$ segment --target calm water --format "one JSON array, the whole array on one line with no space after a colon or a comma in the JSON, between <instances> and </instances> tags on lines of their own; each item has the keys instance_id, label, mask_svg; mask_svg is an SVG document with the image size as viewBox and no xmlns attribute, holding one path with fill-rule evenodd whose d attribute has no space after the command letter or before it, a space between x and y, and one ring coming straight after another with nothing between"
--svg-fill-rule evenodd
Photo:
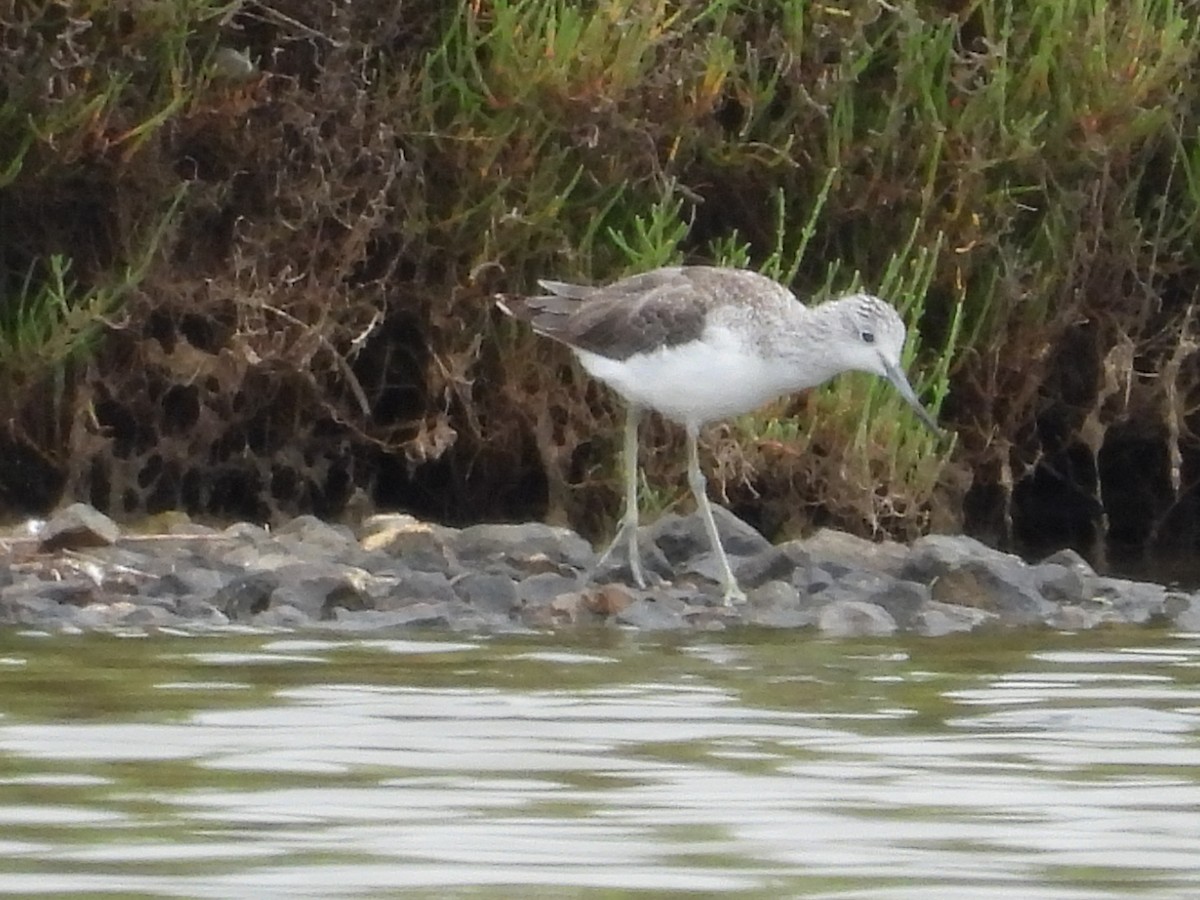
<instances>
[{"instance_id":1,"label":"calm water","mask_svg":"<svg viewBox=\"0 0 1200 900\"><path fill-rule=\"evenodd\" d=\"M630 897L690 892L704 896L862 898L1200 898L1200 637L1128 631L1083 637L1036 635L857 643L786 634L664 640L609 632L582 637L369 639L248 634L218 637L52 637L0 633L0 896L161 897Z\"/></svg>"}]
</instances>

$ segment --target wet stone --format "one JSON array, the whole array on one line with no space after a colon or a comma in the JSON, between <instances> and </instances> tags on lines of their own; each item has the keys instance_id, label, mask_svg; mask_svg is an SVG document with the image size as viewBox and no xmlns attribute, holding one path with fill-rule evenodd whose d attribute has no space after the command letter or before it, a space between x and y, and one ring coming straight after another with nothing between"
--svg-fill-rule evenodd
<instances>
[{"instance_id":1,"label":"wet stone","mask_svg":"<svg viewBox=\"0 0 1200 900\"><path fill-rule=\"evenodd\" d=\"M70 619L70 623L79 629L89 630L112 627L119 624L123 616L136 608L127 602L113 604L105 603L93 603L75 610Z\"/></svg>"},{"instance_id":2,"label":"wet stone","mask_svg":"<svg viewBox=\"0 0 1200 900\"><path fill-rule=\"evenodd\" d=\"M1033 568L1035 584L1042 595L1050 602L1061 605L1078 605L1091 600L1096 588L1096 575L1090 576L1077 568L1063 564L1044 562Z\"/></svg>"},{"instance_id":3,"label":"wet stone","mask_svg":"<svg viewBox=\"0 0 1200 900\"><path fill-rule=\"evenodd\" d=\"M529 606L545 605L561 595L579 591L582 585L577 577L569 577L552 572L545 572L526 577L517 584L516 589L520 603Z\"/></svg>"},{"instance_id":4,"label":"wet stone","mask_svg":"<svg viewBox=\"0 0 1200 900\"><path fill-rule=\"evenodd\" d=\"M617 585L602 585L581 591L578 595L587 611L597 616L605 617L617 615L629 606L636 599L630 591ZM565 600L572 595L562 595L553 602L556 604L563 604Z\"/></svg>"},{"instance_id":5,"label":"wet stone","mask_svg":"<svg viewBox=\"0 0 1200 900\"><path fill-rule=\"evenodd\" d=\"M183 596L175 603L175 612L186 621L212 627L219 627L229 625L231 620L224 612L219 609L208 599L197 596Z\"/></svg>"},{"instance_id":6,"label":"wet stone","mask_svg":"<svg viewBox=\"0 0 1200 900\"><path fill-rule=\"evenodd\" d=\"M279 576L271 572L254 572L237 577L219 589L213 599L213 605L232 621L245 621L269 608L272 594L280 584Z\"/></svg>"},{"instance_id":7,"label":"wet stone","mask_svg":"<svg viewBox=\"0 0 1200 900\"><path fill-rule=\"evenodd\" d=\"M931 586L932 599L942 602L981 609L996 614L1005 624L1028 625L1046 622L1056 608L1038 592L1033 572L1022 563L984 558L956 562L953 568L936 577Z\"/></svg>"},{"instance_id":8,"label":"wet stone","mask_svg":"<svg viewBox=\"0 0 1200 900\"><path fill-rule=\"evenodd\" d=\"M894 618L883 608L875 604L857 600L838 600L821 607L817 619L817 625L821 632L831 637L872 637L890 635L897 631L898 626Z\"/></svg>"},{"instance_id":9,"label":"wet stone","mask_svg":"<svg viewBox=\"0 0 1200 900\"><path fill-rule=\"evenodd\" d=\"M786 629L807 627L816 623L818 616L818 607L806 603L799 590L788 582L772 581L749 591L743 615L746 623L763 627Z\"/></svg>"},{"instance_id":10,"label":"wet stone","mask_svg":"<svg viewBox=\"0 0 1200 900\"><path fill-rule=\"evenodd\" d=\"M271 595L271 606L286 604L299 610L308 618L325 619L331 617L333 609L338 608L356 611L371 608L374 601L357 587L348 576L321 564L307 564L303 563L280 569L274 573L281 581Z\"/></svg>"},{"instance_id":11,"label":"wet stone","mask_svg":"<svg viewBox=\"0 0 1200 900\"><path fill-rule=\"evenodd\" d=\"M674 598L653 599L638 598L616 615L615 620L618 624L646 631L673 630L683 630L685 623L684 615L688 605Z\"/></svg>"},{"instance_id":12,"label":"wet stone","mask_svg":"<svg viewBox=\"0 0 1200 900\"><path fill-rule=\"evenodd\" d=\"M1017 556L992 549L976 539L962 535L935 534L922 537L915 541L901 570L900 577L928 584L940 577L966 564L985 562L1015 570L1027 568L1025 563Z\"/></svg>"},{"instance_id":13,"label":"wet stone","mask_svg":"<svg viewBox=\"0 0 1200 900\"><path fill-rule=\"evenodd\" d=\"M648 527L644 526L638 530L638 552L644 576L650 584L660 584L675 577L672 565L651 538ZM603 565L597 568L591 574L591 580L598 584L610 583L628 586L634 586L633 574L627 556L628 544L623 540L613 551Z\"/></svg>"},{"instance_id":14,"label":"wet stone","mask_svg":"<svg viewBox=\"0 0 1200 900\"><path fill-rule=\"evenodd\" d=\"M568 529L537 523L517 524L487 524L471 526L460 531L452 542L452 547L460 560L469 568L502 570L516 574L532 574L587 569L595 558L591 546L579 535Z\"/></svg>"},{"instance_id":15,"label":"wet stone","mask_svg":"<svg viewBox=\"0 0 1200 900\"><path fill-rule=\"evenodd\" d=\"M53 552L65 549L80 549L105 546L115 543L120 538L120 530L114 521L88 504L74 503L56 513L48 521L41 532L41 551Z\"/></svg>"},{"instance_id":16,"label":"wet stone","mask_svg":"<svg viewBox=\"0 0 1200 900\"><path fill-rule=\"evenodd\" d=\"M1088 607L1067 605L1062 605L1049 618L1047 624L1056 629L1066 631L1082 631L1094 628L1104 623L1107 619L1105 612L1093 605Z\"/></svg>"},{"instance_id":17,"label":"wet stone","mask_svg":"<svg viewBox=\"0 0 1200 900\"><path fill-rule=\"evenodd\" d=\"M146 586L146 593L153 597L191 595L213 596L236 576L235 572L222 568L207 568L193 561L191 564L182 565L174 571L161 576Z\"/></svg>"},{"instance_id":18,"label":"wet stone","mask_svg":"<svg viewBox=\"0 0 1200 900\"><path fill-rule=\"evenodd\" d=\"M667 561L674 567L700 556L713 553L702 515L696 512L686 516L670 513L662 516L643 533L639 530L639 540L645 538L660 549ZM772 546L760 533L719 505L714 505L712 511L723 548L729 557L751 557L768 549Z\"/></svg>"},{"instance_id":19,"label":"wet stone","mask_svg":"<svg viewBox=\"0 0 1200 900\"><path fill-rule=\"evenodd\" d=\"M353 550L357 552L360 548L354 532L344 525L327 523L311 515L301 515L289 521L273 532L284 545L303 548L307 557L318 554L330 557L336 557Z\"/></svg>"},{"instance_id":20,"label":"wet stone","mask_svg":"<svg viewBox=\"0 0 1200 900\"><path fill-rule=\"evenodd\" d=\"M511 578L496 574L472 572L454 580L453 587L458 596L471 607L485 612L508 616L519 606L520 600L517 585Z\"/></svg>"},{"instance_id":21,"label":"wet stone","mask_svg":"<svg viewBox=\"0 0 1200 900\"><path fill-rule=\"evenodd\" d=\"M881 574L899 578L910 556L910 549L904 545L893 541L877 542L832 529L824 528L800 543L808 556L811 564L842 572L865 569Z\"/></svg>"},{"instance_id":22,"label":"wet stone","mask_svg":"<svg viewBox=\"0 0 1200 900\"><path fill-rule=\"evenodd\" d=\"M39 592L47 599L65 606L82 607L100 601L102 593L95 582L87 579L80 578L53 582L40 587Z\"/></svg>"},{"instance_id":23,"label":"wet stone","mask_svg":"<svg viewBox=\"0 0 1200 900\"><path fill-rule=\"evenodd\" d=\"M418 601L391 609L353 613L343 610L335 610L334 618L341 622L354 622L361 618L363 622L385 623L389 627L420 627L443 628L448 627L455 618L455 608L448 602L441 601L427 602Z\"/></svg>"},{"instance_id":24,"label":"wet stone","mask_svg":"<svg viewBox=\"0 0 1200 900\"><path fill-rule=\"evenodd\" d=\"M970 632L998 621L998 617L991 613L974 608L941 603L932 601L918 615L914 630L919 634L932 637L938 637L956 633Z\"/></svg>"},{"instance_id":25,"label":"wet stone","mask_svg":"<svg viewBox=\"0 0 1200 900\"><path fill-rule=\"evenodd\" d=\"M1165 586L1147 582L1105 577L1097 579L1096 597L1108 605L1119 621L1137 624L1149 624L1155 621L1167 622L1169 618L1167 603L1170 593Z\"/></svg>"},{"instance_id":26,"label":"wet stone","mask_svg":"<svg viewBox=\"0 0 1200 900\"><path fill-rule=\"evenodd\" d=\"M932 600L931 589L926 585L910 581L894 580L875 591L865 592L864 600L882 607L891 615L901 630L914 630L921 622L921 614Z\"/></svg>"},{"instance_id":27,"label":"wet stone","mask_svg":"<svg viewBox=\"0 0 1200 900\"><path fill-rule=\"evenodd\" d=\"M152 605L131 606L132 607L120 617L120 625L144 628L159 628L179 625L185 621L182 616L176 614L160 606Z\"/></svg>"},{"instance_id":28,"label":"wet stone","mask_svg":"<svg viewBox=\"0 0 1200 900\"><path fill-rule=\"evenodd\" d=\"M741 559L733 566L735 575L743 589L748 590L773 581L791 581L797 569L807 569L811 564L811 557L799 542L792 541L778 546L770 546L756 554Z\"/></svg>"},{"instance_id":29,"label":"wet stone","mask_svg":"<svg viewBox=\"0 0 1200 900\"><path fill-rule=\"evenodd\" d=\"M1180 630L1200 633L1200 595L1192 594L1187 599L1186 603L1180 605L1174 617L1174 625Z\"/></svg>"},{"instance_id":30,"label":"wet stone","mask_svg":"<svg viewBox=\"0 0 1200 900\"><path fill-rule=\"evenodd\" d=\"M1056 551L1041 561L1041 565L1061 565L1073 570L1084 579L1094 579L1098 576L1093 568L1077 551L1068 548Z\"/></svg>"},{"instance_id":31,"label":"wet stone","mask_svg":"<svg viewBox=\"0 0 1200 900\"><path fill-rule=\"evenodd\" d=\"M823 565L813 564L801 570L797 570L793 575L792 583L803 593L811 596L815 596L829 590L836 582L836 575Z\"/></svg>"},{"instance_id":32,"label":"wet stone","mask_svg":"<svg viewBox=\"0 0 1200 900\"><path fill-rule=\"evenodd\" d=\"M272 530L243 522L218 531L182 522L157 535L122 536L82 504L69 510L76 521L93 522L93 540L117 542L49 551L38 536L45 525L28 526L7 546L8 565L0 565L0 623L53 630L220 629L238 623L281 629L330 628L360 632L380 628L433 628L486 631L596 627L704 631L746 624L774 628L818 627L829 636L875 636L899 630L932 635L1014 626L1044 626L1073 631L1114 623L1167 624L1200 631L1197 597L1150 583L1098 576L1078 554L1063 550L1034 565L963 536L931 534L910 546L872 542L824 529L809 539L773 545L720 506L713 511L732 565L749 601L731 606L723 602L719 568L700 515L666 516L638 531L648 589L632 587L623 543L601 572L588 572L597 557L575 532L536 523L451 529L400 515L371 517L358 532L305 515Z\"/></svg>"},{"instance_id":33,"label":"wet stone","mask_svg":"<svg viewBox=\"0 0 1200 900\"><path fill-rule=\"evenodd\" d=\"M359 532L360 545L366 553L383 553L397 560L410 570L443 573L453 575L464 571L450 545L457 534L457 530L420 522L410 515L387 514L374 516L364 522Z\"/></svg>"},{"instance_id":34,"label":"wet stone","mask_svg":"<svg viewBox=\"0 0 1200 900\"><path fill-rule=\"evenodd\" d=\"M458 599L458 595L446 574L420 571L401 572L392 577L384 590L378 593L373 592L373 607L382 610L391 610L404 609L416 602L446 602Z\"/></svg>"},{"instance_id":35,"label":"wet stone","mask_svg":"<svg viewBox=\"0 0 1200 900\"><path fill-rule=\"evenodd\" d=\"M270 608L256 615L253 620L255 625L266 627L293 629L305 627L312 624L314 618L305 611L286 602L272 604Z\"/></svg>"},{"instance_id":36,"label":"wet stone","mask_svg":"<svg viewBox=\"0 0 1200 900\"><path fill-rule=\"evenodd\" d=\"M0 623L14 625L29 625L44 624L63 619L69 613L64 610L64 606L54 599L40 594L33 590L20 588L12 591L7 590L0 595ZM74 607L65 607L68 611Z\"/></svg>"}]
</instances>

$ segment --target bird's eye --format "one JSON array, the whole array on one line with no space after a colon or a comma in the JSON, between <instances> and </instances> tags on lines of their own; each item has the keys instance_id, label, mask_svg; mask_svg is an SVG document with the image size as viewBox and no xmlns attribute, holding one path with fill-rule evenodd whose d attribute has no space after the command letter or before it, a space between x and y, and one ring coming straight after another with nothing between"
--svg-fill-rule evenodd
<instances>
[{"instance_id":1,"label":"bird's eye","mask_svg":"<svg viewBox=\"0 0 1200 900\"><path fill-rule=\"evenodd\" d=\"M863 341L868 344L872 344L875 340L875 336L873 332L869 331L863 331L860 336Z\"/></svg>"}]
</instances>

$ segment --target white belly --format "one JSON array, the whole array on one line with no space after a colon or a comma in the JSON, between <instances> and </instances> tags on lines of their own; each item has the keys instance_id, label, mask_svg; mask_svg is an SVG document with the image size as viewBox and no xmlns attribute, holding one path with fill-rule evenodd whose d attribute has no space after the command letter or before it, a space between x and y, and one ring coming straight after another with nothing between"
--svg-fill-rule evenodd
<instances>
[{"instance_id":1,"label":"white belly","mask_svg":"<svg viewBox=\"0 0 1200 900\"><path fill-rule=\"evenodd\" d=\"M657 411L680 424L698 426L705 423L746 413L789 390L787 374L780 360L770 360L748 351L741 342L727 332L710 330L705 335L705 340L663 349L647 354L637 354L623 361L614 360L581 350L574 351L588 374L605 382L628 401Z\"/></svg>"}]
</instances>

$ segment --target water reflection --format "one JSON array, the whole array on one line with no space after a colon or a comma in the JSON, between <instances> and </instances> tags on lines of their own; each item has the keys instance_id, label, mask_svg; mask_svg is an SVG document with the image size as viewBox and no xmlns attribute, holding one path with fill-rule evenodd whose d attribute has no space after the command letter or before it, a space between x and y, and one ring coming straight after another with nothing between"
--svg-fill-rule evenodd
<instances>
[{"instance_id":1,"label":"water reflection","mask_svg":"<svg viewBox=\"0 0 1200 900\"><path fill-rule=\"evenodd\" d=\"M1077 637L1036 635L863 644L778 635L662 642L628 635L452 640L283 638L267 635L137 640L6 635L0 645L0 895L76 893L191 897L380 896L400 891L429 896L604 896L693 892L760 897L980 898L1187 897L1200 895L1200 647L1195 638L1129 632Z\"/></svg>"}]
</instances>

